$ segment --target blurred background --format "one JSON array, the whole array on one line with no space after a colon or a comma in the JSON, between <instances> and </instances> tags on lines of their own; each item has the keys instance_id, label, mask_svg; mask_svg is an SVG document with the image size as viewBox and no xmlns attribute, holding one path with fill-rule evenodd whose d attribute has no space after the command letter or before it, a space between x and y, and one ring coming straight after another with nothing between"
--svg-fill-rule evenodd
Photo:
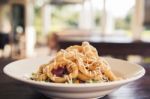
<instances>
[{"instance_id":1,"label":"blurred background","mask_svg":"<svg viewBox=\"0 0 150 99\"><path fill-rule=\"evenodd\" d=\"M74 44L80 44L84 41L89 41L92 45L96 47L100 55L114 57L124 59L135 62L150 62L150 0L0 0L0 60L5 59L19 59L29 57L43 56L50 55L54 55L59 49L67 47Z\"/></svg>"}]
</instances>

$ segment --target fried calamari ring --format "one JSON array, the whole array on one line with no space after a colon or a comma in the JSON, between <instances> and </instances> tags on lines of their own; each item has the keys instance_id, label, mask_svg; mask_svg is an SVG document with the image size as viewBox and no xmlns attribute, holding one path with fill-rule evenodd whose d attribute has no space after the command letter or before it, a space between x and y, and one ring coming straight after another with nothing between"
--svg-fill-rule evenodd
<instances>
[{"instance_id":1,"label":"fried calamari ring","mask_svg":"<svg viewBox=\"0 0 150 99\"><path fill-rule=\"evenodd\" d=\"M90 56L98 57L98 53L96 49L97 48L95 48L92 46L87 42L83 42L82 45L84 52L85 53L87 57L92 57Z\"/></svg>"},{"instance_id":2,"label":"fried calamari ring","mask_svg":"<svg viewBox=\"0 0 150 99\"><path fill-rule=\"evenodd\" d=\"M34 77L31 78L37 81L44 81L48 78L46 74L45 73L45 68L47 65L48 64L45 64L41 65L37 73L33 74Z\"/></svg>"},{"instance_id":3,"label":"fried calamari ring","mask_svg":"<svg viewBox=\"0 0 150 99\"><path fill-rule=\"evenodd\" d=\"M61 64L57 64L57 68L61 67L66 68L69 73L70 74L65 74L61 77L57 76L56 75L52 73L52 71L56 65L53 64L55 63L50 64L47 68L47 75L53 82L60 83L66 82L68 79L69 77L69 79L76 78L78 74L78 68L73 62L69 61L64 61L63 65L61 62Z\"/></svg>"},{"instance_id":4,"label":"fried calamari ring","mask_svg":"<svg viewBox=\"0 0 150 99\"><path fill-rule=\"evenodd\" d=\"M83 80L81 81L86 81L91 79L91 78L85 75L80 72L78 74L78 79Z\"/></svg>"},{"instance_id":5,"label":"fried calamari ring","mask_svg":"<svg viewBox=\"0 0 150 99\"><path fill-rule=\"evenodd\" d=\"M102 80L102 76L104 75L100 74L99 74L93 77L92 78L87 76L80 72L79 71L78 78L79 79L83 81L87 81L91 79L98 81L98 80Z\"/></svg>"},{"instance_id":6,"label":"fried calamari ring","mask_svg":"<svg viewBox=\"0 0 150 99\"><path fill-rule=\"evenodd\" d=\"M109 78L109 80L113 81L118 80L118 76L117 78L113 72L112 72L108 62L102 58L101 57L102 69L102 70L105 76Z\"/></svg>"},{"instance_id":7,"label":"fried calamari ring","mask_svg":"<svg viewBox=\"0 0 150 99\"><path fill-rule=\"evenodd\" d=\"M98 69L93 70L89 70L87 66L87 69L84 65L82 60L81 60L79 61L78 62L78 67L80 72L86 76L90 78L92 78L100 74L100 70L99 72Z\"/></svg>"},{"instance_id":8,"label":"fried calamari ring","mask_svg":"<svg viewBox=\"0 0 150 99\"><path fill-rule=\"evenodd\" d=\"M70 51L75 49L79 52L83 52L83 50L82 46L76 45L72 46L71 46L66 49L66 51Z\"/></svg>"},{"instance_id":9,"label":"fried calamari ring","mask_svg":"<svg viewBox=\"0 0 150 99\"><path fill-rule=\"evenodd\" d=\"M86 67L82 64L84 63L81 63L81 58L80 60L79 67L79 71L80 71L78 75L78 78L83 81L86 81L90 79L96 80L99 81L97 80L102 80L102 75L103 77L101 70L101 65L103 64L99 63L101 62L95 61L92 63L93 62L88 62L86 65L88 64L88 67Z\"/></svg>"}]
</instances>

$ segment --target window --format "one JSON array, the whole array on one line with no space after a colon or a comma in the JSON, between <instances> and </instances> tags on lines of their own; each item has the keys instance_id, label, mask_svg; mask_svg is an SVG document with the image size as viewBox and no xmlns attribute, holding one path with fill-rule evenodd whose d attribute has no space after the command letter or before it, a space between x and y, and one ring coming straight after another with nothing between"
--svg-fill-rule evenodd
<instances>
[{"instance_id":1,"label":"window","mask_svg":"<svg viewBox=\"0 0 150 99\"><path fill-rule=\"evenodd\" d=\"M141 38L143 41L150 42L150 27L147 27L145 26L142 33L141 34Z\"/></svg>"},{"instance_id":2,"label":"window","mask_svg":"<svg viewBox=\"0 0 150 99\"><path fill-rule=\"evenodd\" d=\"M52 21L51 26L51 31L56 31L65 29L70 28L78 28L78 24L80 12L81 6L78 4L73 5L73 4L71 5L52 5L51 20Z\"/></svg>"},{"instance_id":3,"label":"window","mask_svg":"<svg viewBox=\"0 0 150 99\"><path fill-rule=\"evenodd\" d=\"M131 32L132 28L131 30L132 24L132 17L134 9L135 1L136 0L107 0L105 1L106 3L106 22L107 20L106 25L106 33L112 35L121 35L125 37L126 35L126 37L130 37L133 35L131 35L132 33Z\"/></svg>"},{"instance_id":4,"label":"window","mask_svg":"<svg viewBox=\"0 0 150 99\"><path fill-rule=\"evenodd\" d=\"M104 4L104 0L91 0L92 7L93 13L93 19L94 23L93 30L94 31L97 33L103 32L102 31L102 19Z\"/></svg>"},{"instance_id":5,"label":"window","mask_svg":"<svg viewBox=\"0 0 150 99\"><path fill-rule=\"evenodd\" d=\"M50 13L49 16L49 20L45 20L48 21L50 21L50 25L47 27L51 30L48 31L62 31L66 29L74 29L76 30L81 29L90 30L93 32L90 34L94 35L94 33L98 34L102 34L106 36L116 36L116 37L120 36L124 38L131 38L131 40L133 36L135 36L136 31L133 30L133 26L135 29L135 25L133 21L134 18L133 18L135 10L135 9L139 8L136 5L136 0L82 0L85 2L74 4L46 4L51 8L50 12L46 12L46 13ZM39 32L37 33L42 33L43 29L39 27L42 27L43 21L39 19L41 19L41 15L42 11L41 8L36 8L35 12L36 12L35 18L36 22L36 27ZM148 38L149 32L149 28L146 27L145 26L144 31L142 34L142 38L146 39L150 39ZM135 30L139 31L136 26L136 28ZM139 12L138 15L140 14ZM138 20L137 18L136 21ZM135 33L132 32L134 31Z\"/></svg>"}]
</instances>

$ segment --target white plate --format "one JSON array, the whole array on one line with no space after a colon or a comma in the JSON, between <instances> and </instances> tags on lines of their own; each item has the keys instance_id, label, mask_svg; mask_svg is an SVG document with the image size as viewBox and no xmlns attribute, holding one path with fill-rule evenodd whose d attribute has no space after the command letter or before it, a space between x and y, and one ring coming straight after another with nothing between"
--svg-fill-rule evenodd
<instances>
[{"instance_id":1,"label":"white plate","mask_svg":"<svg viewBox=\"0 0 150 99\"><path fill-rule=\"evenodd\" d=\"M119 81L110 82L106 83L102 83L84 84L62 84L56 83L40 82L31 80L26 77L27 76L29 77L33 72L37 71L39 66L42 64L49 62L52 58L50 57L42 57L38 58L34 58L21 60L14 62L11 63L6 66L5 66L3 70L5 74L17 80L29 85L34 88L38 91L44 94L49 97L57 98L74 99L80 99L95 98L102 97L110 93L119 88L123 85L140 78L145 74L145 71L143 67L136 64L129 63L129 62L117 59L109 58L105 58L109 63L112 69L117 75L122 77L126 79L124 79Z\"/></svg>"}]
</instances>

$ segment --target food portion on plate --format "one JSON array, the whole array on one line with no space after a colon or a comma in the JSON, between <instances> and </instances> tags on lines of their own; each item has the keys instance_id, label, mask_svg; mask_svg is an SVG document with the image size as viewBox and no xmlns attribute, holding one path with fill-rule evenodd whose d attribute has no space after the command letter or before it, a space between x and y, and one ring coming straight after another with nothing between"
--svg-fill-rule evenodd
<instances>
[{"instance_id":1,"label":"food portion on plate","mask_svg":"<svg viewBox=\"0 0 150 99\"><path fill-rule=\"evenodd\" d=\"M57 83L94 83L109 82L119 80L120 78L118 77L112 72L108 62L98 55L96 48L95 48L87 42L83 42L82 45L77 45L71 46L67 48L64 51L63 49L59 51L53 59L49 63L41 65L36 73L33 73L31 79L37 81L41 81Z\"/></svg>"}]
</instances>

